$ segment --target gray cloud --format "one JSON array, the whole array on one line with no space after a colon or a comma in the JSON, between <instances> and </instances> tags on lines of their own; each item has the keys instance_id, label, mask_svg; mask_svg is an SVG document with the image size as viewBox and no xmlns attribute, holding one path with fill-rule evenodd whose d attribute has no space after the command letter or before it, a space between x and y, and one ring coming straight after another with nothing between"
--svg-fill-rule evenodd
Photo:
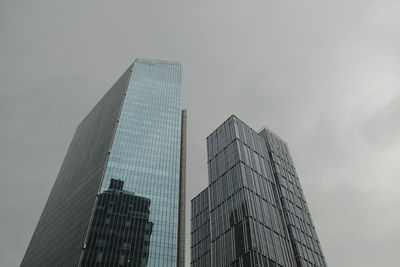
<instances>
[{"instance_id":1,"label":"gray cloud","mask_svg":"<svg viewBox=\"0 0 400 267\"><path fill-rule=\"evenodd\" d=\"M367 139L367 141L376 146L391 146L394 142L399 141L400 133L400 95L396 98L382 107L377 109L375 113L370 115L370 116L361 126L361 130L364 134Z\"/></svg>"},{"instance_id":2,"label":"gray cloud","mask_svg":"<svg viewBox=\"0 0 400 267\"><path fill-rule=\"evenodd\" d=\"M205 137L233 112L255 129L267 125L287 140L294 158L329 266L398 266L396 252L400 249L398 228L400 217L396 212L400 204L399 189L399 90L400 4L396 1L259 1L220 0L188 1L179 0L163 1L150 0L108 2L104 1L5 1L0 2L0 123L0 168L2 176L0 183L0 261L2 266L18 266L25 251L77 124L135 57L143 57L178 60L184 65L183 90L183 104L188 110L188 200L196 195L207 182Z\"/></svg>"}]
</instances>

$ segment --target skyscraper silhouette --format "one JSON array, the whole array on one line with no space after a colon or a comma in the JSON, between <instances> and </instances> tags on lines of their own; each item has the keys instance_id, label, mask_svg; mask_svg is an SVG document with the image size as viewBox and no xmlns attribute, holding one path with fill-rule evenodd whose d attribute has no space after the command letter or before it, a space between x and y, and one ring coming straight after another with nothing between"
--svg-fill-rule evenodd
<instances>
[{"instance_id":1,"label":"skyscraper silhouette","mask_svg":"<svg viewBox=\"0 0 400 267\"><path fill-rule=\"evenodd\" d=\"M222 267L226 266L237 267L327 267L303 192L286 143L281 138L264 126L258 133L234 116L231 116L207 138L209 181L209 186L192 200L191 261L191 267Z\"/></svg>"},{"instance_id":2,"label":"skyscraper silhouette","mask_svg":"<svg viewBox=\"0 0 400 267\"><path fill-rule=\"evenodd\" d=\"M128 266L169 267L184 266L184 230L186 135L186 112L181 110L181 67L178 63L155 60L137 59L125 72L78 126L52 190L22 262L21 266L47 267L64 266Z\"/></svg>"}]
</instances>

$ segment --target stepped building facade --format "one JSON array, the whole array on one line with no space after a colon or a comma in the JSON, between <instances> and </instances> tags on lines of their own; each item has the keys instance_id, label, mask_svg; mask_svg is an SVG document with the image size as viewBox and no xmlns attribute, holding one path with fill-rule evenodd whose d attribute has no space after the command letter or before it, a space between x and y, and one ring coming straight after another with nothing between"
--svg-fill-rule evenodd
<instances>
[{"instance_id":1,"label":"stepped building facade","mask_svg":"<svg viewBox=\"0 0 400 267\"><path fill-rule=\"evenodd\" d=\"M258 133L235 116L231 116L207 138L209 186L191 201L191 267L323 267L327 266L305 199L302 188L286 143L281 138L264 126Z\"/></svg>"}]
</instances>

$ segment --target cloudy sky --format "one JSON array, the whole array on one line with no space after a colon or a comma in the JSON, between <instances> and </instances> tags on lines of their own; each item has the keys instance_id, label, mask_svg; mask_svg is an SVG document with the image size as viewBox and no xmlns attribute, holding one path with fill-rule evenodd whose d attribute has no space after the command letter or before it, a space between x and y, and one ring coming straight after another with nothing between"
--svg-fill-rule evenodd
<instances>
[{"instance_id":1,"label":"cloudy sky","mask_svg":"<svg viewBox=\"0 0 400 267\"><path fill-rule=\"evenodd\" d=\"M0 0L0 266L19 266L77 125L133 60L138 57L178 60L184 66L183 87L183 104L188 111L188 199L194 197L207 183L205 137L231 114L235 114L255 129L265 124L285 139L289 144L329 266L354 267L399 266L398 253L400 249L400 80L400 2L396 0L277 1L273 0L144 0L114 1Z\"/></svg>"}]
</instances>

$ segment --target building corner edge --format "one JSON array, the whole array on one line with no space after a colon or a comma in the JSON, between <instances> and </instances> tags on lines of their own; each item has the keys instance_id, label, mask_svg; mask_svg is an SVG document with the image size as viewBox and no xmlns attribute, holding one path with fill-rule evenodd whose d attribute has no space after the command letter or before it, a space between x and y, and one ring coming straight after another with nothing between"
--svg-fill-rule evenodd
<instances>
[{"instance_id":1,"label":"building corner edge","mask_svg":"<svg viewBox=\"0 0 400 267\"><path fill-rule=\"evenodd\" d=\"M185 212L186 204L186 148L187 126L187 110L183 109L181 115L181 140L180 163L179 191L179 199L178 222L177 249L177 267L185 267L185 224L186 210Z\"/></svg>"}]
</instances>

